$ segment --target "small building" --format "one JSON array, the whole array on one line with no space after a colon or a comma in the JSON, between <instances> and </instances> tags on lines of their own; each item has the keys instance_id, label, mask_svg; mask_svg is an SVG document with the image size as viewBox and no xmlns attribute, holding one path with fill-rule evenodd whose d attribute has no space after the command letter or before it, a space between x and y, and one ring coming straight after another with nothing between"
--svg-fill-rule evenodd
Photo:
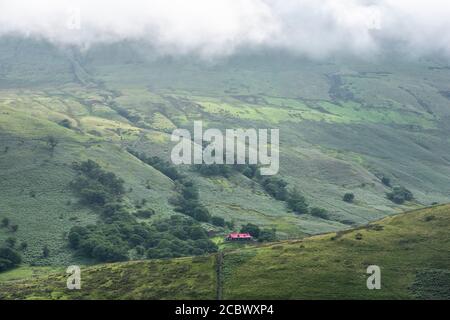
<instances>
[{"instance_id":1,"label":"small building","mask_svg":"<svg viewBox=\"0 0 450 320\"><path fill-rule=\"evenodd\" d=\"M253 237L248 233L230 233L226 238L227 241L248 241L253 240Z\"/></svg>"}]
</instances>

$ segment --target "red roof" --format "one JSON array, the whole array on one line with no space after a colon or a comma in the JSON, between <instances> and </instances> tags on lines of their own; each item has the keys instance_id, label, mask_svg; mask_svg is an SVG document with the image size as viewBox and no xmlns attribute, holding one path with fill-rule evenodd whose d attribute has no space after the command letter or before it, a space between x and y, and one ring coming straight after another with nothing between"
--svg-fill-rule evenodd
<instances>
[{"instance_id":1,"label":"red roof","mask_svg":"<svg viewBox=\"0 0 450 320\"><path fill-rule=\"evenodd\" d=\"M253 237L248 233L230 233L228 236L228 238L235 239L250 239Z\"/></svg>"}]
</instances>

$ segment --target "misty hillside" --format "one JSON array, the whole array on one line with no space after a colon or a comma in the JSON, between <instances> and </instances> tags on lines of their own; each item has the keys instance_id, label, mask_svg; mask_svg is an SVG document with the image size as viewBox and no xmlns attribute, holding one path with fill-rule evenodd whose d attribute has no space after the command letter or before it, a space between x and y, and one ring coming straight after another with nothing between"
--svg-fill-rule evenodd
<instances>
[{"instance_id":1,"label":"misty hillside","mask_svg":"<svg viewBox=\"0 0 450 320\"><path fill-rule=\"evenodd\" d=\"M151 210L151 216L137 218L138 222L153 223L179 214L170 199L177 196L177 182L160 168L137 157L137 152L169 162L173 144L169 137L175 127L192 130L193 120L202 120L207 128L279 128L281 143L279 177L287 182L289 191L295 187L303 194L310 207L326 209L327 215L297 214L288 208L285 201L277 200L257 181L239 172L223 175L205 175L185 165L176 169L196 182L201 203L212 215L234 223L234 227L216 226L201 220L202 228L222 235L250 222L266 229L275 228L279 240L347 229L405 210L448 201L450 194L450 94L448 64L437 59L424 59L415 62L398 59L366 61L339 59L313 61L277 51L268 51L206 61L191 56L175 57L159 56L148 47L131 41L92 47L84 51L68 46L55 46L45 41L28 38L2 37L0 43L0 170L1 181L0 218L7 218L18 227L13 236L28 244L23 250L23 262L41 265L56 265L77 262L93 262L75 254L66 242L71 227L97 224L100 218L95 208L83 204L70 186L78 174L72 163L92 160L124 181L123 203L134 210ZM414 198L402 203L394 203L386 197L398 185L411 191ZM0 228L0 241L12 236L9 228ZM346 193L354 194L354 201L342 201ZM48 136L58 138L56 147L49 143ZM42 258L42 247L48 247L50 254ZM130 257L140 258L139 254L130 251Z\"/></svg>"}]
</instances>

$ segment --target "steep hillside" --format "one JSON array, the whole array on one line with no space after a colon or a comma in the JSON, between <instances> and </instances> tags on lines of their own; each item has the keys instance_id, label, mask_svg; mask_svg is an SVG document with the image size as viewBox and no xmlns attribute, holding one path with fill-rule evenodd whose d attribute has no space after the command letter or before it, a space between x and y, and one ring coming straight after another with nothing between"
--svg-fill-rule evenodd
<instances>
[{"instance_id":1,"label":"steep hillside","mask_svg":"<svg viewBox=\"0 0 450 320\"><path fill-rule=\"evenodd\" d=\"M24 267L0 275L0 298L5 299L152 299L215 299L220 289L223 299L418 299L450 299L450 236L448 232L450 225L450 205L443 205L396 215L354 230L316 236L296 241L285 241L263 245L248 246L224 252L222 264L217 266L216 255L203 257L133 262L86 267L82 269L82 291L70 291L65 289L66 278L63 270ZM381 290L367 290L366 285L366 268L370 265L378 265L381 269ZM217 269L222 280L218 288Z\"/></svg>"},{"instance_id":2,"label":"steep hillside","mask_svg":"<svg viewBox=\"0 0 450 320\"><path fill-rule=\"evenodd\" d=\"M13 233L7 228L0 228L0 243L11 237L28 245L22 252L25 263L44 265L62 265L94 262L73 255L67 244L67 234L73 226L84 226L99 221L95 210L82 204L69 185L76 175L71 163L92 159L125 181L124 202L131 207L143 206L156 212L153 216L139 221L149 223L177 214L171 200L176 194L174 181L157 169L133 156L129 150L170 161L170 134L175 127L192 129L193 120L202 120L206 128L279 128L281 141L280 177L288 183L288 189L298 188L311 206L327 209L327 216L299 215L288 209L285 202L274 199L260 184L238 172L226 177L221 176L205 177L186 165L177 169L194 181L199 190L200 203L213 215L235 223L233 228L216 228L204 222L203 227L224 233L250 222L265 228L276 228L280 240L346 229L406 210L448 201L450 193L450 143L448 139L450 113L447 84L450 79L442 62L425 60L419 63L391 61L366 62L346 61L315 62L274 52L252 56L238 56L222 61L206 62L187 57L182 58L156 57L145 48L132 42L93 47L82 52L69 48L58 48L42 41L1 37L0 44L0 219L8 218L18 229ZM414 195L414 199L401 204L390 201L385 195L396 185L406 186ZM342 201L346 192L355 194L354 202ZM54 148L48 142L49 136L58 138ZM51 249L48 257L42 258L43 247ZM389 178L390 184L383 183L383 178Z\"/></svg>"}]
</instances>

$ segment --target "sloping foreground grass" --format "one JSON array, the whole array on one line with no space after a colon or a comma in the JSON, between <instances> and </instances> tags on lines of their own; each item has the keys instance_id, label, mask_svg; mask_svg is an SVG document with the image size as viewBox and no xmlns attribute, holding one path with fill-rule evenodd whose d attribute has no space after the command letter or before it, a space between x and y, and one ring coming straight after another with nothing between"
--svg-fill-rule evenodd
<instances>
[{"instance_id":1,"label":"sloping foreground grass","mask_svg":"<svg viewBox=\"0 0 450 320\"><path fill-rule=\"evenodd\" d=\"M0 285L0 299L214 299L216 292L216 272L214 255L205 257L183 258L168 260L160 260L142 261L99 265L81 269L82 285L81 290L70 290L66 289L67 276L62 272L20 280L9 281Z\"/></svg>"},{"instance_id":2,"label":"sloping foreground grass","mask_svg":"<svg viewBox=\"0 0 450 320\"><path fill-rule=\"evenodd\" d=\"M360 229L312 237L301 241L284 242L253 249L246 249L225 254L224 263L224 299L405 299L421 298L426 299L450 299L450 206L446 205L416 211L387 218ZM381 269L381 290L368 290L366 284L367 276L366 272L369 265L378 265Z\"/></svg>"},{"instance_id":3,"label":"sloping foreground grass","mask_svg":"<svg viewBox=\"0 0 450 320\"><path fill-rule=\"evenodd\" d=\"M297 241L285 241L271 244L225 251L221 272L222 295L224 299L450 299L450 204L410 212L387 218L364 227L352 230L321 235ZM32 276L22 268L0 275L0 299L215 299L217 292L216 256L132 262L94 266L82 268L82 290L70 291L66 289L66 274L50 270L46 275L39 271ZM378 265L381 269L381 290L368 290L366 286L367 275L366 270L368 265Z\"/></svg>"}]
</instances>

